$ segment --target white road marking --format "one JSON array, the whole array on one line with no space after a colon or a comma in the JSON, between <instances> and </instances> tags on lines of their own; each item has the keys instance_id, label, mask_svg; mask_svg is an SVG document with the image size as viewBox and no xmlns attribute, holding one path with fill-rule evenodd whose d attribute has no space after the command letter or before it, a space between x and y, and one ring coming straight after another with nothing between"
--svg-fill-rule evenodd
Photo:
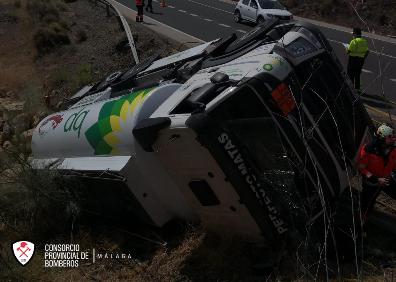
<instances>
[{"instance_id":1,"label":"white road marking","mask_svg":"<svg viewBox=\"0 0 396 282\"><path fill-rule=\"evenodd\" d=\"M242 33L246 33L247 31L242 30L238 29L239 30L235 30Z\"/></svg>"},{"instance_id":2,"label":"white road marking","mask_svg":"<svg viewBox=\"0 0 396 282\"><path fill-rule=\"evenodd\" d=\"M230 28L231 26L223 24L219 24L217 25L225 27Z\"/></svg>"},{"instance_id":3,"label":"white road marking","mask_svg":"<svg viewBox=\"0 0 396 282\"><path fill-rule=\"evenodd\" d=\"M382 53L372 50L370 50L370 53L374 53L378 55L383 56L389 57L395 59L396 59L396 56L393 56L388 54ZM327 39L328 41L338 43L344 46L345 46L346 43L341 42L336 40L331 39Z\"/></svg>"},{"instance_id":4,"label":"white road marking","mask_svg":"<svg viewBox=\"0 0 396 282\"><path fill-rule=\"evenodd\" d=\"M203 20L211 22L214 21L212 19L208 19L204 18Z\"/></svg>"},{"instance_id":5,"label":"white road marking","mask_svg":"<svg viewBox=\"0 0 396 282\"><path fill-rule=\"evenodd\" d=\"M221 9L208 5L198 2L191 0L187 0L192 3L193 3L206 7L216 10L224 12L224 13L233 14L233 12L231 12Z\"/></svg>"},{"instance_id":6,"label":"white road marking","mask_svg":"<svg viewBox=\"0 0 396 282\"><path fill-rule=\"evenodd\" d=\"M391 81L396 83L396 79L390 79Z\"/></svg>"},{"instance_id":7,"label":"white road marking","mask_svg":"<svg viewBox=\"0 0 396 282\"><path fill-rule=\"evenodd\" d=\"M174 6L169 5L166 7L172 8L176 8Z\"/></svg>"},{"instance_id":8,"label":"white road marking","mask_svg":"<svg viewBox=\"0 0 396 282\"><path fill-rule=\"evenodd\" d=\"M184 13L188 13L184 10L179 10L177 11Z\"/></svg>"},{"instance_id":9,"label":"white road marking","mask_svg":"<svg viewBox=\"0 0 396 282\"><path fill-rule=\"evenodd\" d=\"M367 73L374 73L371 71L366 69L362 69L362 72Z\"/></svg>"},{"instance_id":10,"label":"white road marking","mask_svg":"<svg viewBox=\"0 0 396 282\"><path fill-rule=\"evenodd\" d=\"M189 14L194 17L198 17L198 15L194 14Z\"/></svg>"}]
</instances>

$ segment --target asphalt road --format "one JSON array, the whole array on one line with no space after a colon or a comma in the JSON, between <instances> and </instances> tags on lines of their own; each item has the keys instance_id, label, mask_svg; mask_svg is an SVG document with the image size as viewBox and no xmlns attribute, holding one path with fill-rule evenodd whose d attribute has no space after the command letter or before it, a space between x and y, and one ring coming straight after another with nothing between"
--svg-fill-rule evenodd
<instances>
[{"instance_id":1,"label":"asphalt road","mask_svg":"<svg viewBox=\"0 0 396 282\"><path fill-rule=\"evenodd\" d=\"M247 23L235 23L232 16L235 4L219 0L167 0L167 8L159 8L159 0L153 0L154 14L144 12L148 16L167 25L182 31L195 37L203 40L208 41L234 33L241 35L252 29L254 25ZM369 42L371 52L365 63L362 75L362 88L365 93L371 95L384 95L390 100L396 102L396 47L395 40L380 40L376 38L367 38ZM346 65L347 57L343 43L349 43L351 36L350 32L343 29L339 30L320 24L318 27L325 35L332 45L341 62ZM116 0L124 5L136 10L133 0Z\"/></svg>"}]
</instances>

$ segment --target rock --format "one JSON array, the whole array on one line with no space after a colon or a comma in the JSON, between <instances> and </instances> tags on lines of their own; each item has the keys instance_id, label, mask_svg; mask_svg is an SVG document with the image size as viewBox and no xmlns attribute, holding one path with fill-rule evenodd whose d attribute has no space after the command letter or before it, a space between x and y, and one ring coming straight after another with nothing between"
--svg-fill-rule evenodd
<instances>
[{"instance_id":1,"label":"rock","mask_svg":"<svg viewBox=\"0 0 396 282\"><path fill-rule=\"evenodd\" d=\"M6 93L6 97L13 98L15 97L15 92L13 91L9 91Z\"/></svg>"},{"instance_id":2,"label":"rock","mask_svg":"<svg viewBox=\"0 0 396 282\"><path fill-rule=\"evenodd\" d=\"M31 123L32 119L30 115L26 113L22 113L13 118L12 121L11 121L14 126L15 130L15 133L18 134L23 132L31 128Z\"/></svg>"},{"instance_id":3,"label":"rock","mask_svg":"<svg viewBox=\"0 0 396 282\"><path fill-rule=\"evenodd\" d=\"M4 133L2 132L0 132L0 148L3 144L4 142L4 136L3 138Z\"/></svg>"},{"instance_id":4,"label":"rock","mask_svg":"<svg viewBox=\"0 0 396 282\"><path fill-rule=\"evenodd\" d=\"M26 131L25 130L22 134L22 138L26 141L24 142L28 142L30 143L32 139L32 134L33 136L34 129L30 129Z\"/></svg>"},{"instance_id":5,"label":"rock","mask_svg":"<svg viewBox=\"0 0 396 282\"><path fill-rule=\"evenodd\" d=\"M9 141L5 141L3 144L3 148L6 150L11 150L13 148L13 144Z\"/></svg>"},{"instance_id":6,"label":"rock","mask_svg":"<svg viewBox=\"0 0 396 282\"><path fill-rule=\"evenodd\" d=\"M3 134L2 138L3 142L6 141L7 141L11 140L12 136L14 132L14 131L11 125L6 121L3 126Z\"/></svg>"},{"instance_id":7,"label":"rock","mask_svg":"<svg viewBox=\"0 0 396 282\"><path fill-rule=\"evenodd\" d=\"M24 111L24 108L25 102L16 102L6 98L4 99L1 98L0 101L1 107L0 111L3 112L3 119L5 120L9 120L16 116Z\"/></svg>"},{"instance_id":8,"label":"rock","mask_svg":"<svg viewBox=\"0 0 396 282\"><path fill-rule=\"evenodd\" d=\"M4 87L0 87L0 97L6 97L7 89Z\"/></svg>"}]
</instances>

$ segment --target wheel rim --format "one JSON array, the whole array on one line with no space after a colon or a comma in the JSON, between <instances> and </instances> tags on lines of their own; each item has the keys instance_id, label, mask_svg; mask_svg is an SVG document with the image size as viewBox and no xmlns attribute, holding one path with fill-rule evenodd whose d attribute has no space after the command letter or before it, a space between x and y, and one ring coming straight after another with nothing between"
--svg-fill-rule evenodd
<instances>
[{"instance_id":1,"label":"wheel rim","mask_svg":"<svg viewBox=\"0 0 396 282\"><path fill-rule=\"evenodd\" d=\"M236 12L234 15L234 19L237 23L240 19L240 17L239 12Z\"/></svg>"}]
</instances>

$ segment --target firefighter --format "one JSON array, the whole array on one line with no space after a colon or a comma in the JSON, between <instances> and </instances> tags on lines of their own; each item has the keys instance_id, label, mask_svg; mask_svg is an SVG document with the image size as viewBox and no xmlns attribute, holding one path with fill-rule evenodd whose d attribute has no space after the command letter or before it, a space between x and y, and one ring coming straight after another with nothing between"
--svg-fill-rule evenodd
<instances>
[{"instance_id":1,"label":"firefighter","mask_svg":"<svg viewBox=\"0 0 396 282\"><path fill-rule=\"evenodd\" d=\"M362 33L360 28L353 28L353 38L347 48L347 52L349 56L347 69L348 75L354 84L355 89L360 92L360 79L361 73L365 60L369 53L368 44L366 39L362 38Z\"/></svg>"},{"instance_id":2,"label":"firefighter","mask_svg":"<svg viewBox=\"0 0 396 282\"><path fill-rule=\"evenodd\" d=\"M362 176L361 209L364 220L367 218L367 214L373 207L377 198L381 191L383 191L395 200L396 198L396 182L394 178L394 172L396 169L396 150L394 147L395 140L393 128L387 124L382 124L377 129L374 140L371 143L364 145L359 154L358 163L358 169Z\"/></svg>"},{"instance_id":3,"label":"firefighter","mask_svg":"<svg viewBox=\"0 0 396 282\"><path fill-rule=\"evenodd\" d=\"M143 1L145 0L135 0L136 7L137 9L136 22L143 22L143 9L144 5Z\"/></svg>"}]
</instances>

